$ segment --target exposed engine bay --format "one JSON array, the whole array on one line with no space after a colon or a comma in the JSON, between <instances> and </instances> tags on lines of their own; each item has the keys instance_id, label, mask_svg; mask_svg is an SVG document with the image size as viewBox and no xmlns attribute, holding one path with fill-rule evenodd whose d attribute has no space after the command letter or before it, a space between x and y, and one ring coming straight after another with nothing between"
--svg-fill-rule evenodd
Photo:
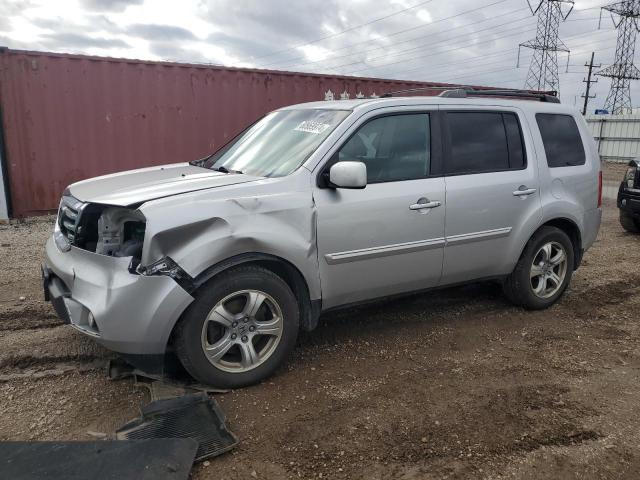
<instances>
[{"instance_id":1,"label":"exposed engine bay","mask_svg":"<svg viewBox=\"0 0 640 480\"><path fill-rule=\"evenodd\" d=\"M146 224L144 216L138 211L127 208L85 203L80 202L71 197L63 197L59 212L57 227L62 235L70 245L103 255L119 257L133 257L138 263L141 256Z\"/></svg>"},{"instance_id":2,"label":"exposed engine bay","mask_svg":"<svg viewBox=\"0 0 640 480\"><path fill-rule=\"evenodd\" d=\"M141 254L144 237L145 227L144 217L138 212L117 207L113 207L104 209L97 222L97 239L95 253L111 256L122 257L134 256L139 258Z\"/></svg>"}]
</instances>

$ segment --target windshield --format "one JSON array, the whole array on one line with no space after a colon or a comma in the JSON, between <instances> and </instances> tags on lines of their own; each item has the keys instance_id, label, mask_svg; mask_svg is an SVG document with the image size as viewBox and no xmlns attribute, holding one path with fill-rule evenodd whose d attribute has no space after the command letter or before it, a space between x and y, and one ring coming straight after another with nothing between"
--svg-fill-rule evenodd
<instances>
[{"instance_id":1,"label":"windshield","mask_svg":"<svg viewBox=\"0 0 640 480\"><path fill-rule=\"evenodd\" d=\"M318 147L340 122L344 120L351 112L342 110L303 109L279 111L271 113L250 127L206 161L204 166L208 168L244 173L257 176L270 177L286 176L296 170Z\"/></svg>"}]
</instances>

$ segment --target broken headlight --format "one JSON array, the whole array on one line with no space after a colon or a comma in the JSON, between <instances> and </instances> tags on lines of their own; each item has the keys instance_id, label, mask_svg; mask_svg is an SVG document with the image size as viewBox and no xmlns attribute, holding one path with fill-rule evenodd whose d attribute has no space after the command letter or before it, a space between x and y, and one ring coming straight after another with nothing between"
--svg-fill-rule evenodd
<instances>
[{"instance_id":1,"label":"broken headlight","mask_svg":"<svg viewBox=\"0 0 640 480\"><path fill-rule=\"evenodd\" d=\"M188 274L169 257L166 257L146 266L138 265L135 272L145 276L156 276L160 275L164 276L168 276L175 280L180 286L188 292L194 290L193 278Z\"/></svg>"}]
</instances>

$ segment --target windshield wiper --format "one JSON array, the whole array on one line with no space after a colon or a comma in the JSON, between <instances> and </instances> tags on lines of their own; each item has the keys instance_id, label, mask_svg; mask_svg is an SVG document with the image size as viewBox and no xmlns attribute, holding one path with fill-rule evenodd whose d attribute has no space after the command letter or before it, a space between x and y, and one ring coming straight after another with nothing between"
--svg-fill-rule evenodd
<instances>
[{"instance_id":1,"label":"windshield wiper","mask_svg":"<svg viewBox=\"0 0 640 480\"><path fill-rule=\"evenodd\" d=\"M213 168L213 170L218 171L224 173L229 173L240 174L244 173L242 171L229 169L223 166L219 166L221 167Z\"/></svg>"}]
</instances>

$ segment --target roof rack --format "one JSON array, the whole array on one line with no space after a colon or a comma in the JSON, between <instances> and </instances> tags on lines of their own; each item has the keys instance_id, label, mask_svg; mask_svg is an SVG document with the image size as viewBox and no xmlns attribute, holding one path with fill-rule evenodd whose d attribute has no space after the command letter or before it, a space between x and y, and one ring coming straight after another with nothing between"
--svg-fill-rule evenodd
<instances>
[{"instance_id":1,"label":"roof rack","mask_svg":"<svg viewBox=\"0 0 640 480\"><path fill-rule=\"evenodd\" d=\"M386 98L393 97L399 94L423 91L430 91L437 90L442 92L437 96L451 98L461 98L489 96L513 98L536 99L542 102L556 103L560 103L558 96L556 91L545 91L537 92L522 90L498 89L481 89L465 86L455 86L454 88L448 87L421 87L385 93L380 98Z\"/></svg>"}]
</instances>

